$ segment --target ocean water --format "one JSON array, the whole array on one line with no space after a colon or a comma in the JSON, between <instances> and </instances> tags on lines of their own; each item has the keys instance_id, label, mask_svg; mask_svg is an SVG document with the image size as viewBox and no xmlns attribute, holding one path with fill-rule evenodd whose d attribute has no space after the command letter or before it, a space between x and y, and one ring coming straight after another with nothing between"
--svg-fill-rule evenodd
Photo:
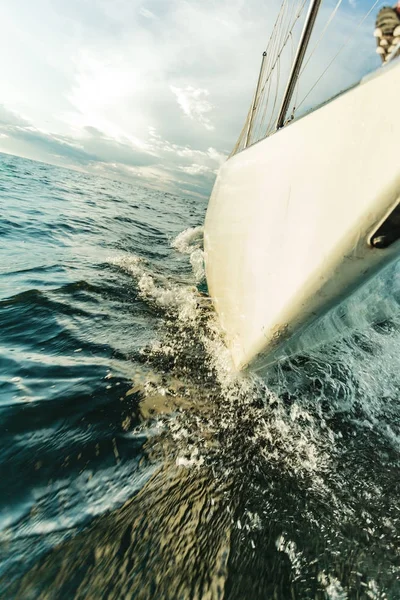
<instances>
[{"instance_id":1,"label":"ocean water","mask_svg":"<svg viewBox=\"0 0 400 600\"><path fill-rule=\"evenodd\" d=\"M353 324L345 336L270 368L263 378L250 374L234 375L207 293L202 262L202 225L206 208L205 201L177 196L128 183L113 181L0 154L0 597L8 599L227 599L262 600L323 599L400 599L400 336L398 266L394 265L376 285L375 305L390 305L391 313L357 329L358 303L350 305L348 319Z\"/></svg>"}]
</instances>

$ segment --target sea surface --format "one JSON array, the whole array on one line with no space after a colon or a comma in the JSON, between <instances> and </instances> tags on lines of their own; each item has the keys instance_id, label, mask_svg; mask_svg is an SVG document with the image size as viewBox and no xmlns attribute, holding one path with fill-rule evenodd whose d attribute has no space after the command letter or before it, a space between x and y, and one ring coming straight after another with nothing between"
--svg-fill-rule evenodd
<instances>
[{"instance_id":1,"label":"sea surface","mask_svg":"<svg viewBox=\"0 0 400 600\"><path fill-rule=\"evenodd\" d=\"M206 201L180 197L130 183L119 182L0 154L0 598L10 600L134 599L187 600L400 599L400 370L399 267L395 263L375 285L374 305L392 307L371 325L356 328L362 302L350 305L348 334L270 368L264 376L234 374L207 293L203 269L202 230Z\"/></svg>"}]
</instances>

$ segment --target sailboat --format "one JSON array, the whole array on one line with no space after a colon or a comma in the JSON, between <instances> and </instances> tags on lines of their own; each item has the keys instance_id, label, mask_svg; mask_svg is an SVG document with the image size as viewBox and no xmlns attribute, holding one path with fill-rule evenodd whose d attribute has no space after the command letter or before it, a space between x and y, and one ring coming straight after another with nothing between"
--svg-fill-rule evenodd
<instances>
[{"instance_id":1,"label":"sailboat","mask_svg":"<svg viewBox=\"0 0 400 600\"><path fill-rule=\"evenodd\" d=\"M256 134L257 119L261 118L266 90L271 83L271 66L281 50L273 39L263 57L258 83L245 125L235 149L219 171L209 202L205 221L204 242L207 285L236 368L261 370L279 357L280 351L290 340L297 339L314 323L400 254L400 121L399 117L400 83L400 61L395 55L377 70L331 100L297 119L292 119L293 97L322 0L311 0L277 116L272 126Z\"/></svg>"}]
</instances>

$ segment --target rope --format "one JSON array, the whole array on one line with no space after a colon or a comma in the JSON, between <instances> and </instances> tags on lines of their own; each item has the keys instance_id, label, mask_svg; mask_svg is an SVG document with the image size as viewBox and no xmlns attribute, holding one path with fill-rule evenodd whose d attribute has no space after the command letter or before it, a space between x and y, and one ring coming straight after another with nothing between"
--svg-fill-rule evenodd
<instances>
[{"instance_id":1,"label":"rope","mask_svg":"<svg viewBox=\"0 0 400 600\"><path fill-rule=\"evenodd\" d=\"M376 6L381 0L376 0L373 5L364 17L360 21L354 31L346 40L321 74L308 92L297 107L297 109L300 108L310 94L314 89L319 82L342 51L348 44L354 36L355 33L375 8Z\"/></svg>"},{"instance_id":2,"label":"rope","mask_svg":"<svg viewBox=\"0 0 400 600\"><path fill-rule=\"evenodd\" d=\"M265 59L260 70L259 79L246 120L232 153L234 154L245 147L263 138L272 131L276 117L275 113L278 105L283 53L289 42L291 46L292 62L294 50L293 32L308 0L283 0L268 42Z\"/></svg>"},{"instance_id":3,"label":"rope","mask_svg":"<svg viewBox=\"0 0 400 600\"><path fill-rule=\"evenodd\" d=\"M260 90L259 100L257 104L257 113L253 116L256 121L259 116L261 108L264 105L260 121L257 127L258 139L263 138L263 126L265 122L269 106L270 90L274 74L278 75L275 87L274 101L267 129L269 129L271 120L273 120L273 112L276 106L280 77L280 61L282 53L288 42L292 37L293 30L297 22L301 15L307 0L300 0L297 4L293 4L291 14L287 21L286 32L282 29L280 37L280 44L277 45L278 35L275 40L276 51L269 53L273 58L275 54L275 59L271 67L269 68L267 77ZM268 82L268 91L265 100L265 88Z\"/></svg>"},{"instance_id":4,"label":"rope","mask_svg":"<svg viewBox=\"0 0 400 600\"><path fill-rule=\"evenodd\" d=\"M321 34L314 47L310 53L308 58L301 70L299 75L299 79L300 78L307 66L311 58L320 44L328 28L336 14L343 0L338 0L338 1L327 22Z\"/></svg>"},{"instance_id":5,"label":"rope","mask_svg":"<svg viewBox=\"0 0 400 600\"><path fill-rule=\"evenodd\" d=\"M307 0L304 0L302 4L301 8L296 17L295 21L291 27L289 32L287 36L286 37L284 42L280 48L279 53L278 53L275 61L271 69L270 75L268 77L271 75L278 61L279 60L283 50L289 40L294 27L297 21L300 17L305 4Z\"/></svg>"}]
</instances>

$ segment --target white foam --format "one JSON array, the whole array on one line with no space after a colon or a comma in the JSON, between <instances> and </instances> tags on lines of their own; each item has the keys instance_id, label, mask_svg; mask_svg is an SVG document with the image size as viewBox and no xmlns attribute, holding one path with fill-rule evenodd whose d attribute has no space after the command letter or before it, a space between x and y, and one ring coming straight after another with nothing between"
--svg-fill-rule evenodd
<instances>
[{"instance_id":1,"label":"white foam","mask_svg":"<svg viewBox=\"0 0 400 600\"><path fill-rule=\"evenodd\" d=\"M140 297L148 301L165 310L171 309L177 311L179 319L183 321L192 321L196 319L197 313L198 294L194 286L174 284L164 277L151 271L149 267L144 260L136 256L123 256L109 259L110 263L122 269L133 276L137 283Z\"/></svg>"},{"instance_id":2,"label":"white foam","mask_svg":"<svg viewBox=\"0 0 400 600\"><path fill-rule=\"evenodd\" d=\"M204 279L205 275L204 260L204 254L201 249L197 249L190 254L190 261L195 278L196 282L200 282Z\"/></svg>"},{"instance_id":3,"label":"white foam","mask_svg":"<svg viewBox=\"0 0 400 600\"><path fill-rule=\"evenodd\" d=\"M400 387L400 326L385 334L370 328L358 336L317 349L309 353L303 365L292 361L276 365L264 380L252 374L235 372L218 323L209 303L203 301L195 287L160 277L143 261L135 257L123 257L113 261L135 278L141 297L166 312L157 340L145 350L148 363L161 373L161 380L143 387L143 395L159 394L167 399L181 395L185 401L184 408L159 416L160 426L170 437L174 463L178 468L201 469L211 466L218 480L226 480L251 461L306 482L310 493L324 499L334 521L354 520L354 506L340 492L341 488L349 486L348 474L340 469L343 440L340 430L332 425L332 416L345 415L348 425L354 426L354 436L360 428L377 431L394 448L400 450L400 434L396 428L397 418L390 419L391 410L395 418L398 413L397 403ZM295 578L307 575L307 564L300 548L283 534L277 541L277 550L288 554ZM331 575L322 573L319 578L329 600L345 600L347 596L340 581ZM183 232L181 241L175 243L189 254L196 280L196 261L200 262L202 249L198 247L193 250L190 240L197 240L193 232ZM248 535L261 526L261 518L244 514L242 520L236 521ZM369 482L364 496L374 502L382 495L383 489L379 482L374 486ZM178 392L167 380L171 378L182 378L182 389ZM359 485L364 485L361 469ZM374 593L373 581L368 591Z\"/></svg>"},{"instance_id":4,"label":"white foam","mask_svg":"<svg viewBox=\"0 0 400 600\"><path fill-rule=\"evenodd\" d=\"M382 395L395 399L400 388L400 365L398 349L400 342L400 334L383 336L371 330L368 338L373 345L384 344L384 351L379 355L365 353L353 344L347 343L331 347L327 356L325 347L312 353L313 378L319 381L319 396L308 397L300 393L306 375L293 365L291 371L282 371L280 364L275 370L275 381L269 377L265 382L252 374L237 374L233 369L230 354L224 343L215 314L204 304L195 287L172 281L152 271L146 262L135 256L113 258L113 263L132 275L136 280L141 297L165 311L167 319L175 319L172 335L164 331L164 338L156 341L148 348L149 355L170 357L191 360L191 347L197 343L203 353L201 360L205 368L215 380L215 394L220 407L219 422L215 423L216 416L212 410L198 425L189 413L180 413L169 428L179 447L186 444L182 431L187 427L195 429L193 437L203 456L227 451L216 444L211 449L200 441L207 436L207 430L220 429L232 435L241 424L236 415L239 404L251 425L251 438L246 443L262 442L260 452L266 461L283 461L283 467L295 473L312 473L315 485L324 487L324 475L331 469L335 454L336 440L341 436L330 429L320 408L321 401L329 401L332 412L352 412L355 402L361 395L365 403L363 415L364 426L380 429L385 437L400 448L400 434L386 422L380 423L382 413L387 411L387 403L382 402ZM201 227L183 231L172 244L188 254L199 241L202 233ZM338 358L346 364L352 376L338 379L331 366ZM211 393L202 389L202 382L199 378L199 387L196 392L205 401L215 402ZM191 253L191 261L195 272L201 257L201 247ZM295 398L289 405L281 399L281 392L293 391ZM169 395L161 383L156 393ZM196 376L189 364L186 368L190 377ZM254 408L254 400L261 400L261 406Z\"/></svg>"},{"instance_id":5,"label":"white foam","mask_svg":"<svg viewBox=\"0 0 400 600\"><path fill-rule=\"evenodd\" d=\"M281 534L281 535L276 541L276 547L278 551L283 552L287 555L291 563L293 571L295 578L299 578L301 574L304 561L302 553L298 551L295 542L290 540L286 540L285 534Z\"/></svg>"},{"instance_id":6,"label":"white foam","mask_svg":"<svg viewBox=\"0 0 400 600\"><path fill-rule=\"evenodd\" d=\"M343 589L339 580L332 575L328 575L322 572L318 576L319 582L324 586L327 600L347 600L348 597L346 592Z\"/></svg>"},{"instance_id":7,"label":"white foam","mask_svg":"<svg viewBox=\"0 0 400 600\"><path fill-rule=\"evenodd\" d=\"M199 226L193 228L189 228L180 233L173 241L171 245L179 252L183 254L191 254L194 249L202 247L203 240L204 228Z\"/></svg>"}]
</instances>

